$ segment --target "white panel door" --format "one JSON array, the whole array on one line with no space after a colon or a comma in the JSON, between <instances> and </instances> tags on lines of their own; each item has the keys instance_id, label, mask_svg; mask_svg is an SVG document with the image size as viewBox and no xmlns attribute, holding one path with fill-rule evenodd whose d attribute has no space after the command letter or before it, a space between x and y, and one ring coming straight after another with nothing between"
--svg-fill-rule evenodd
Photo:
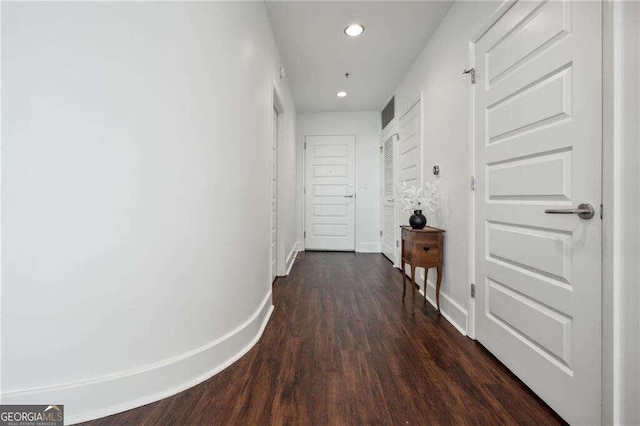
<instances>
[{"instance_id":1,"label":"white panel door","mask_svg":"<svg viewBox=\"0 0 640 426\"><path fill-rule=\"evenodd\" d=\"M277 179L278 175L277 171L278 145L278 113L274 107L273 114L273 124L272 147L272 156L271 161L272 165L271 176L271 276L272 282L275 280L277 272L277 248L278 226Z\"/></svg>"},{"instance_id":2,"label":"white panel door","mask_svg":"<svg viewBox=\"0 0 640 426\"><path fill-rule=\"evenodd\" d=\"M601 123L602 117L601 2L517 2L475 45L476 82L475 86L475 165L479 180L476 196L476 338L567 421L576 424L600 424L601 406L601 220L598 212L601 200ZM589 220L574 214L551 214L544 211L574 209L581 203L591 204L597 213Z\"/></svg>"},{"instance_id":3,"label":"white panel door","mask_svg":"<svg viewBox=\"0 0 640 426\"><path fill-rule=\"evenodd\" d=\"M344 136L306 136L305 141L305 248L312 250L338 250L351 251L355 249L355 136L351 135Z\"/></svg>"},{"instance_id":4,"label":"white panel door","mask_svg":"<svg viewBox=\"0 0 640 426\"><path fill-rule=\"evenodd\" d=\"M410 185L412 184L418 187L422 185L421 120L421 103L417 102L399 120L398 162L399 168L398 178L400 186L404 182ZM408 225L408 220L411 214L398 210L399 214L399 225Z\"/></svg>"},{"instance_id":5,"label":"white panel door","mask_svg":"<svg viewBox=\"0 0 640 426\"><path fill-rule=\"evenodd\" d=\"M419 101L410 108L399 120L398 161L398 174L399 186L405 182L409 185L422 186L422 157L421 102ZM397 225L408 225L411 212L402 212L402 206L398 205L396 211L398 220ZM409 276L411 270L408 263L404 272Z\"/></svg>"},{"instance_id":6,"label":"white panel door","mask_svg":"<svg viewBox=\"0 0 640 426\"><path fill-rule=\"evenodd\" d=\"M396 236L398 229L396 214L396 210L395 161L395 144L396 134L391 134L383 140L382 150L383 158L383 172L382 199L382 251L385 256L395 264L396 262Z\"/></svg>"}]
</instances>

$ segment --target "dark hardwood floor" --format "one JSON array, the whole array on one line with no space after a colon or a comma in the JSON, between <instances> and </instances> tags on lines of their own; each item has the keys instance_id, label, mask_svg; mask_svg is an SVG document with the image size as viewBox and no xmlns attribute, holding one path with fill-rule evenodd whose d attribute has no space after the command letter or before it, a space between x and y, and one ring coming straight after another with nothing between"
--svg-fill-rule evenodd
<instances>
[{"instance_id":1,"label":"dark hardwood floor","mask_svg":"<svg viewBox=\"0 0 640 426\"><path fill-rule=\"evenodd\" d=\"M410 296L402 303L402 275L380 254L320 253L301 253L289 276L275 281L273 297L275 310L260 342L235 364L203 383L179 394L140 408L87 423L93 425L265 425L269 424L336 425L375 424L388 425L479 424L563 424L561 420L525 386L479 344L463 336L431 307L418 299L415 315L410 312Z\"/></svg>"}]
</instances>

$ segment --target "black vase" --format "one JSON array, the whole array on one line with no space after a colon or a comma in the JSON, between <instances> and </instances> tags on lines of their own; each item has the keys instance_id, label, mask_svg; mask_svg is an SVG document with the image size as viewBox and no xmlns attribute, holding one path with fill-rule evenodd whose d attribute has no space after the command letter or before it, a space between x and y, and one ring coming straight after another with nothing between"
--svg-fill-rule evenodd
<instances>
[{"instance_id":1,"label":"black vase","mask_svg":"<svg viewBox=\"0 0 640 426\"><path fill-rule=\"evenodd\" d=\"M413 214L413 215L410 216L409 221L410 224L413 229L422 229L426 226L427 222L426 217L422 214L422 210L415 210Z\"/></svg>"}]
</instances>

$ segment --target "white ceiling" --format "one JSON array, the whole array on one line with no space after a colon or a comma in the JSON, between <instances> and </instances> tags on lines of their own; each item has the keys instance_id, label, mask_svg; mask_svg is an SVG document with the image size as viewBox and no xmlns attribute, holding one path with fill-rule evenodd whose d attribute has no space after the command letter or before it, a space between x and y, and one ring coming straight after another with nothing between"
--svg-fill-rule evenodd
<instances>
[{"instance_id":1,"label":"white ceiling","mask_svg":"<svg viewBox=\"0 0 640 426\"><path fill-rule=\"evenodd\" d=\"M419 53L424 47L451 6L452 1L279 1L267 0L266 5L297 108L300 112L323 111L350 111L381 110ZM365 27L365 31L361 36L353 38L346 36L343 31L350 23L359 23ZM335 93L341 90L347 91L349 96L342 99L336 98ZM351 73L348 79L343 75L347 72Z\"/></svg>"}]
</instances>

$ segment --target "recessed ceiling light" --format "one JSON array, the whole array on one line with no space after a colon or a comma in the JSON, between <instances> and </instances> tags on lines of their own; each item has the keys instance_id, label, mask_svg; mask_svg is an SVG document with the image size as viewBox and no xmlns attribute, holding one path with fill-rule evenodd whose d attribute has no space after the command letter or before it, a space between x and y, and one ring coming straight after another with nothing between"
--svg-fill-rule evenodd
<instances>
[{"instance_id":1,"label":"recessed ceiling light","mask_svg":"<svg viewBox=\"0 0 640 426\"><path fill-rule=\"evenodd\" d=\"M359 36L360 35L364 32L364 28L362 25L358 24L353 24L346 27L344 31L346 35L353 37Z\"/></svg>"},{"instance_id":2,"label":"recessed ceiling light","mask_svg":"<svg viewBox=\"0 0 640 426\"><path fill-rule=\"evenodd\" d=\"M347 92L343 91L340 91L336 93L336 96L340 98L343 98L347 96L348 95Z\"/></svg>"}]
</instances>

